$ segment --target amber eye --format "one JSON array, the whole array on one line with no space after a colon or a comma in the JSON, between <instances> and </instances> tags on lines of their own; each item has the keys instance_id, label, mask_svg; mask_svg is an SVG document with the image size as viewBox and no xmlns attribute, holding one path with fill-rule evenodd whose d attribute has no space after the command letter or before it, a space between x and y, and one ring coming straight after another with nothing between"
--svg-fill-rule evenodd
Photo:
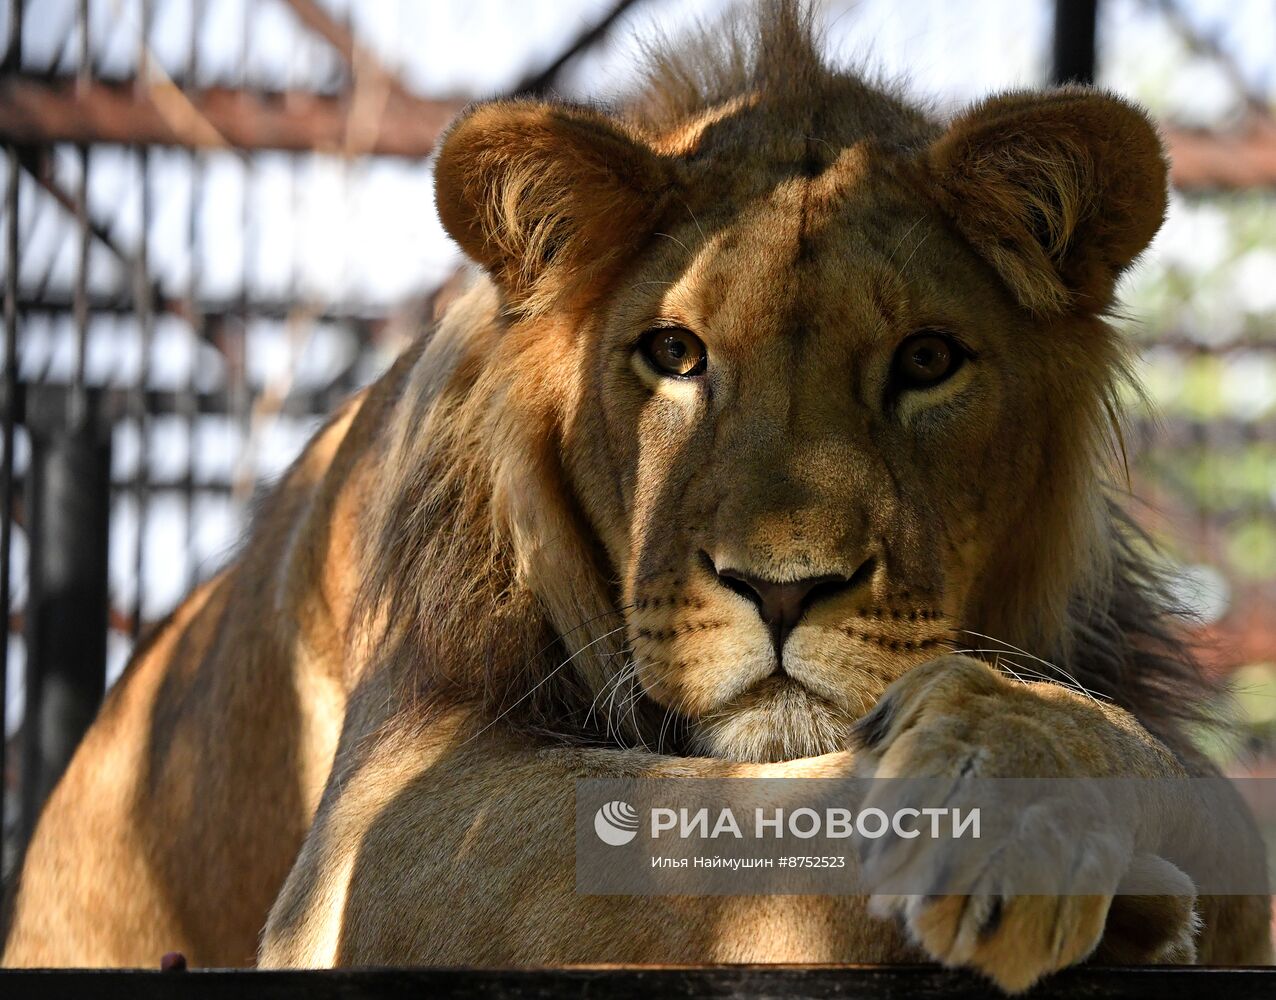
<instances>
[{"instance_id":1,"label":"amber eye","mask_svg":"<svg viewBox=\"0 0 1276 1000\"><path fill-rule=\"evenodd\" d=\"M968 356L966 351L954 338L940 331L926 330L911 335L897 349L892 364L892 377L899 388L925 388L937 385L955 373L961 366Z\"/></svg>"},{"instance_id":2,"label":"amber eye","mask_svg":"<svg viewBox=\"0 0 1276 1000\"><path fill-rule=\"evenodd\" d=\"M658 372L672 376L686 378L697 376L704 372L707 364L707 354L704 344L688 330L678 327L652 329L645 334L639 345L643 356Z\"/></svg>"}]
</instances>

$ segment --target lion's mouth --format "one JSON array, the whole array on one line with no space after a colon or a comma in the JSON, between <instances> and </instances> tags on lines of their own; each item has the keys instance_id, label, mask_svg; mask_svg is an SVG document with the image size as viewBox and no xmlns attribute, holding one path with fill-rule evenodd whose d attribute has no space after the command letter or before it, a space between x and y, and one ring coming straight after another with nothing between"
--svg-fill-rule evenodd
<instances>
[{"instance_id":1,"label":"lion's mouth","mask_svg":"<svg viewBox=\"0 0 1276 1000\"><path fill-rule=\"evenodd\" d=\"M787 675L773 673L713 711L691 722L692 743L696 752L711 756L744 761L767 762L814 756L845 749L853 719L846 711Z\"/></svg>"}]
</instances>

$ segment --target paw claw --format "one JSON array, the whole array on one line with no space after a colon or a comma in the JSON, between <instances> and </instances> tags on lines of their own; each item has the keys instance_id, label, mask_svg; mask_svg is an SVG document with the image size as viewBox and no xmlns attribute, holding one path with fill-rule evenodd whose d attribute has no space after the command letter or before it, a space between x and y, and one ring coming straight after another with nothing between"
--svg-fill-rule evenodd
<instances>
[{"instance_id":1,"label":"paw claw","mask_svg":"<svg viewBox=\"0 0 1276 1000\"><path fill-rule=\"evenodd\" d=\"M978 936L982 939L986 939L994 935L1001 925L1004 913L1004 903L1002 897L996 896L993 900L978 929Z\"/></svg>"}]
</instances>

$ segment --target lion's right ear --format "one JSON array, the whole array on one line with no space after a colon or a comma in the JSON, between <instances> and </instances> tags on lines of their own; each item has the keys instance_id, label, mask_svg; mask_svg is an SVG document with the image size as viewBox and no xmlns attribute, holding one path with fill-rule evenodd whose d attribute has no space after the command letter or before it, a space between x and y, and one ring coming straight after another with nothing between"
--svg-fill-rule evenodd
<instances>
[{"instance_id":1,"label":"lion's right ear","mask_svg":"<svg viewBox=\"0 0 1276 1000\"><path fill-rule=\"evenodd\" d=\"M1041 315L1075 308L1098 313L1110 304L1116 280L1153 238L1165 215L1167 166L1157 131L1144 113L1113 95L1078 87L1043 93L1010 93L984 101L960 114L927 153L926 161L939 201L967 240L1001 275L1022 305Z\"/></svg>"},{"instance_id":2,"label":"lion's right ear","mask_svg":"<svg viewBox=\"0 0 1276 1000\"><path fill-rule=\"evenodd\" d=\"M466 112L451 128L442 144L435 170L436 203L443 225L468 255L491 273L515 304L532 308L597 277L653 232L671 184L669 165L621 124L593 110L534 101L484 103Z\"/></svg>"}]
</instances>

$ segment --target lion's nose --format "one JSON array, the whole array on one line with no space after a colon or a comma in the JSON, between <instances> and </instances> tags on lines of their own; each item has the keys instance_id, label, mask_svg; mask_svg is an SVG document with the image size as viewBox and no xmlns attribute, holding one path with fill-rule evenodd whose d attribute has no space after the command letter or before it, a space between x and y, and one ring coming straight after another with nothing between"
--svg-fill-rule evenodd
<instances>
[{"instance_id":1,"label":"lion's nose","mask_svg":"<svg viewBox=\"0 0 1276 1000\"><path fill-rule=\"evenodd\" d=\"M867 580L871 574L874 559L870 558L850 576L831 574L808 577L796 581L782 582L766 579L741 570L716 566L709 560L718 578L724 585L752 601L758 609L760 616L769 629L778 660L781 656L785 640L810 606L819 600L850 589Z\"/></svg>"}]
</instances>

